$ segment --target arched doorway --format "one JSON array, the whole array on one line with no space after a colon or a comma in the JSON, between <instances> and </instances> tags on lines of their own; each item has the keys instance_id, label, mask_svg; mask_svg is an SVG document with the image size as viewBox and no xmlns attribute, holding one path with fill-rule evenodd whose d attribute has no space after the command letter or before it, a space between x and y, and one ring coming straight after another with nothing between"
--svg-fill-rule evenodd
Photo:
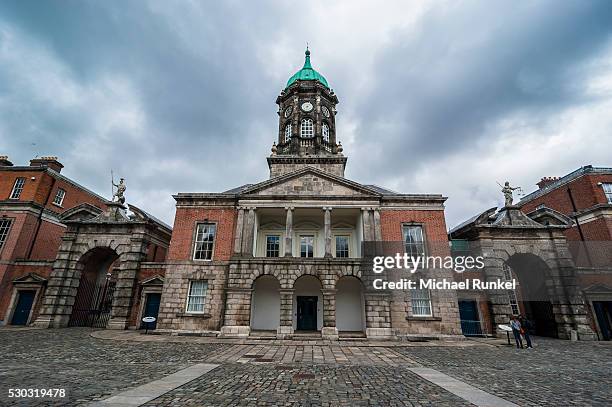
<instances>
[{"instance_id":1,"label":"arched doorway","mask_svg":"<svg viewBox=\"0 0 612 407\"><path fill-rule=\"evenodd\" d=\"M518 281L518 286L513 299L512 292L508 292L513 314L517 311L521 314L525 315L533 324L533 330L536 335L551 337L558 337L558 329L548 287L554 285L551 279L550 269L540 257L532 254L515 254L508 259L505 269L506 279L514 278ZM512 303L516 300L516 306Z\"/></svg>"},{"instance_id":2,"label":"arched doorway","mask_svg":"<svg viewBox=\"0 0 612 407\"><path fill-rule=\"evenodd\" d=\"M294 330L299 331L320 331L323 325L323 299L321 289L321 284L318 278L310 275L306 275L297 279L294 284L293 309L293 320Z\"/></svg>"},{"instance_id":3,"label":"arched doorway","mask_svg":"<svg viewBox=\"0 0 612 407\"><path fill-rule=\"evenodd\" d=\"M81 272L78 289L69 322L69 326L85 326L101 328L105 328L110 318L113 299L117 278L117 274L113 266L119 257L115 251L109 248L95 248L86 253L79 261Z\"/></svg>"},{"instance_id":4,"label":"arched doorway","mask_svg":"<svg viewBox=\"0 0 612 407\"><path fill-rule=\"evenodd\" d=\"M255 280L252 287L251 308L251 330L272 330L276 331L280 324L280 295L279 293L280 285L276 277L269 275L262 275Z\"/></svg>"},{"instance_id":5,"label":"arched doorway","mask_svg":"<svg viewBox=\"0 0 612 407\"><path fill-rule=\"evenodd\" d=\"M365 329L365 310L363 296L363 285L357 277L350 276L346 276L339 279L336 285L336 326L339 332L363 332Z\"/></svg>"}]
</instances>

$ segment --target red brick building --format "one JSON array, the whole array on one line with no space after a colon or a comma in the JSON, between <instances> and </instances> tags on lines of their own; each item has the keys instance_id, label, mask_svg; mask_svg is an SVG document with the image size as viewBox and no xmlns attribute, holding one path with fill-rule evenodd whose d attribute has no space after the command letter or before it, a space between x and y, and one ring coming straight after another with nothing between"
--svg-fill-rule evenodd
<instances>
[{"instance_id":1,"label":"red brick building","mask_svg":"<svg viewBox=\"0 0 612 407\"><path fill-rule=\"evenodd\" d=\"M45 285L50 273L66 227L59 221L59 216L66 211L80 204L87 203L102 210L106 208L106 199L61 174L63 166L55 157L42 157L31 160L29 166L14 166L6 156L1 156L0 162L0 324L10 324L25 325L36 319L36 311L44 293Z\"/></svg>"},{"instance_id":2,"label":"red brick building","mask_svg":"<svg viewBox=\"0 0 612 407\"><path fill-rule=\"evenodd\" d=\"M524 213L533 213L544 212L549 208L571 218L572 224L565 232L576 267L579 285L585 296L590 310L590 322L593 329L601 339L612 340L612 168L595 167L587 165L561 177L546 177L537 183L539 189L523 197L518 204Z\"/></svg>"}]
</instances>

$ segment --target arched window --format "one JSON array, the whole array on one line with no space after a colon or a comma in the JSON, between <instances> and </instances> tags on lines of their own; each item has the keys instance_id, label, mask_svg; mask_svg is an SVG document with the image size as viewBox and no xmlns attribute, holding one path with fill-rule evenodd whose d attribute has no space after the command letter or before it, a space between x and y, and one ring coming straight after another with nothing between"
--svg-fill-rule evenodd
<instances>
[{"instance_id":1,"label":"arched window","mask_svg":"<svg viewBox=\"0 0 612 407\"><path fill-rule=\"evenodd\" d=\"M325 123L323 123L322 128L322 133L323 139L325 142L329 142L329 126Z\"/></svg>"},{"instance_id":2,"label":"arched window","mask_svg":"<svg viewBox=\"0 0 612 407\"><path fill-rule=\"evenodd\" d=\"M313 127L313 123L312 119L303 119L301 123L301 134L300 134L302 138L312 138L314 135Z\"/></svg>"},{"instance_id":3,"label":"arched window","mask_svg":"<svg viewBox=\"0 0 612 407\"><path fill-rule=\"evenodd\" d=\"M284 138L285 143L290 142L292 134L292 131L291 124L287 124L285 127Z\"/></svg>"}]
</instances>

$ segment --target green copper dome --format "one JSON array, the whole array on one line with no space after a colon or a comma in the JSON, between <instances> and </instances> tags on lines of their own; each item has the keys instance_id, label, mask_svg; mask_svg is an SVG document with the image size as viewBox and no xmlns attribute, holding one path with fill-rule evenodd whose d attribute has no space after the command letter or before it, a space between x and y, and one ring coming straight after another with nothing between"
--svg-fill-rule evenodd
<instances>
[{"instance_id":1,"label":"green copper dome","mask_svg":"<svg viewBox=\"0 0 612 407\"><path fill-rule=\"evenodd\" d=\"M299 80L306 80L317 81L329 89L328 81L318 72L312 68L310 61L310 52L308 47L305 52L305 62L303 68L293 75L288 81L286 87L290 86L294 83Z\"/></svg>"}]
</instances>

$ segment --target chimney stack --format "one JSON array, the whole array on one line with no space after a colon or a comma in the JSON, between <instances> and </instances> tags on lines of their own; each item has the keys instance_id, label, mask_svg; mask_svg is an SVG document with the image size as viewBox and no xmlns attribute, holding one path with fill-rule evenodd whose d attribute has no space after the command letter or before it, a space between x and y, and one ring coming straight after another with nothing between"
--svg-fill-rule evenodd
<instances>
[{"instance_id":1,"label":"chimney stack","mask_svg":"<svg viewBox=\"0 0 612 407\"><path fill-rule=\"evenodd\" d=\"M4 155L2 156L0 156L0 166L6 167L11 166L13 166L13 164L8 158L8 156Z\"/></svg>"},{"instance_id":2,"label":"chimney stack","mask_svg":"<svg viewBox=\"0 0 612 407\"><path fill-rule=\"evenodd\" d=\"M543 177L537 184L540 190L560 179L559 177Z\"/></svg>"},{"instance_id":3,"label":"chimney stack","mask_svg":"<svg viewBox=\"0 0 612 407\"><path fill-rule=\"evenodd\" d=\"M60 173L63 166L58 160L56 156L44 156L30 160L30 166L35 167L47 167L59 173Z\"/></svg>"}]
</instances>

